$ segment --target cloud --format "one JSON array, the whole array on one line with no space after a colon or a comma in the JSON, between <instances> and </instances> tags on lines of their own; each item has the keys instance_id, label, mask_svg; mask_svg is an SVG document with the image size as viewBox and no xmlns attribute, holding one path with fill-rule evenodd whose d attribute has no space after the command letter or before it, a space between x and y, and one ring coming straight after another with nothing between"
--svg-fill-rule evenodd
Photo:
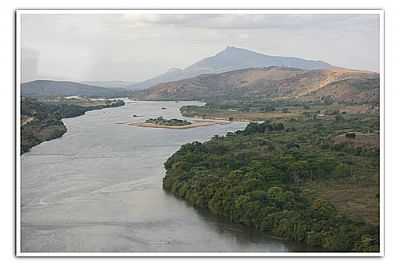
<instances>
[{"instance_id":1,"label":"cloud","mask_svg":"<svg viewBox=\"0 0 400 266\"><path fill-rule=\"evenodd\" d=\"M379 18L378 15L363 15L329 14L320 15L300 14L281 15L277 14L125 14L119 22L125 23L129 23L133 26L141 27L151 25L161 25L165 26L169 25L181 27L206 28L211 29L296 29L308 27L315 27L319 28L328 27L338 27L354 23L354 27L366 25L375 24Z\"/></svg>"},{"instance_id":2,"label":"cloud","mask_svg":"<svg viewBox=\"0 0 400 266\"><path fill-rule=\"evenodd\" d=\"M23 51L23 78L44 78L61 77L73 80L121 80L138 81L153 77L172 67L184 68L205 57L211 56L228 46L236 46L272 55L293 56L326 61L332 64L345 67L374 70L379 70L379 16L354 14L344 15L317 15L209 14L184 14L115 13L111 14L23 14L22 19L22 47L28 48Z\"/></svg>"},{"instance_id":3,"label":"cloud","mask_svg":"<svg viewBox=\"0 0 400 266\"><path fill-rule=\"evenodd\" d=\"M38 74L38 68L39 52L36 50L30 48L24 47L23 46L21 53L21 78L23 82L33 80L37 78Z\"/></svg>"}]
</instances>

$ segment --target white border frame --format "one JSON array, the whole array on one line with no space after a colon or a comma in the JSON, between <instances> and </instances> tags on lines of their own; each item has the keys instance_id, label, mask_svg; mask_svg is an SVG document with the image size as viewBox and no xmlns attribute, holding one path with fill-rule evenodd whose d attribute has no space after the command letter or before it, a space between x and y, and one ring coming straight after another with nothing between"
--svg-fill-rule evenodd
<instances>
[{"instance_id":1,"label":"white border frame","mask_svg":"<svg viewBox=\"0 0 400 266\"><path fill-rule=\"evenodd\" d=\"M16 120L15 125L15 130L16 134L15 139L15 201L15 255L18 257L384 257L385 233L384 214L385 202L384 185L385 163L384 159L385 153L385 122L384 118L385 106L385 95L384 91L385 79L384 28L384 11L381 9L325 9L254 9L138 9L134 10L122 9L81 9L77 10L71 9L17 9L15 17L15 61L15 75L16 79L15 84L15 116ZM20 137L20 95L21 73L21 15L26 14L122 14L120 13L171 14L374 14L379 15L380 19L380 251L368 253L358 252L242 252L21 252L20 217L21 209L20 200L21 174Z\"/></svg>"}]
</instances>

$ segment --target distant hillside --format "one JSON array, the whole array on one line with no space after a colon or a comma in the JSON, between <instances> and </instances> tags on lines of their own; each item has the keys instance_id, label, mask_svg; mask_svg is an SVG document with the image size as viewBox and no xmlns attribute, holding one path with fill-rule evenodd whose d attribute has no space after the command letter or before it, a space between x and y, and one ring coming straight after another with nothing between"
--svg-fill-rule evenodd
<instances>
[{"instance_id":1,"label":"distant hillside","mask_svg":"<svg viewBox=\"0 0 400 266\"><path fill-rule=\"evenodd\" d=\"M146 90L137 92L133 95L139 99L152 100L214 100L219 98L224 99L239 99L244 97L261 99L266 98L270 99L277 98L295 98L309 100L314 100L319 99L324 96L331 96L341 101L353 101L361 102L376 99L376 95L379 95L379 74L372 72L335 68L319 70L306 70L294 68L280 67L269 67L265 68L253 68L233 71L216 74L201 75L194 78L160 84Z\"/></svg>"},{"instance_id":2,"label":"distant hillside","mask_svg":"<svg viewBox=\"0 0 400 266\"><path fill-rule=\"evenodd\" d=\"M331 68L332 66L322 61L309 60L292 57L272 56L259 53L245 49L233 47L227 47L227 48L213 56L201 60L184 69L180 69L174 68L163 74L154 78L130 86L131 89L145 89L160 83L190 78L203 74L212 74L247 68L255 68L275 66L299 68L308 70L315 69L324 69Z\"/></svg>"},{"instance_id":3,"label":"distant hillside","mask_svg":"<svg viewBox=\"0 0 400 266\"><path fill-rule=\"evenodd\" d=\"M357 103L361 102L366 103L378 103L380 94L379 95L379 90L380 82L379 78L351 78L332 82L309 94L304 97L306 99L314 99L318 98L320 99L328 97L333 97L337 102L348 103Z\"/></svg>"},{"instance_id":4,"label":"distant hillside","mask_svg":"<svg viewBox=\"0 0 400 266\"><path fill-rule=\"evenodd\" d=\"M128 96L130 92L128 90L120 88L107 88L95 86L74 82L61 81L43 80L36 80L31 82L21 83L21 96L31 97L46 96L72 96L95 97L121 97Z\"/></svg>"}]
</instances>

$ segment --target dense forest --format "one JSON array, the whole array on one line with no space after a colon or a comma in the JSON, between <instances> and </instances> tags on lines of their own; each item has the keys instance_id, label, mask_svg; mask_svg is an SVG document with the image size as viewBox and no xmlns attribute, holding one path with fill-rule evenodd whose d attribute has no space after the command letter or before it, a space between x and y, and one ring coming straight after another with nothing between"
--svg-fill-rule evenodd
<instances>
[{"instance_id":1,"label":"dense forest","mask_svg":"<svg viewBox=\"0 0 400 266\"><path fill-rule=\"evenodd\" d=\"M349 252L353 251L368 252L379 252L379 211L373 212L373 205L379 210L379 143L370 140L379 138L379 118L377 114L334 114L322 117L305 115L301 118L291 118L250 124L243 130L223 136L216 136L204 143L196 142L184 145L165 163L166 175L163 181L163 188L197 208L207 209L212 213L236 223L247 225L281 238L303 242L310 246L321 247L327 250ZM368 198L364 206L354 204L347 210L349 202L341 203L333 198L337 195L346 195L347 191L359 192L359 195L352 195L352 200ZM324 194L324 186L334 192ZM342 187L335 191L337 184Z\"/></svg>"},{"instance_id":2,"label":"dense forest","mask_svg":"<svg viewBox=\"0 0 400 266\"><path fill-rule=\"evenodd\" d=\"M21 100L21 153L24 153L28 151L34 146L40 144L41 142L60 137L67 131L67 129L61 119L79 116L88 111L93 110L124 105L124 101L120 100L115 101L107 100L100 104L88 105L85 101L85 105L79 103L75 100L71 103L67 100L63 99L56 101L50 101L47 99L39 99L27 97L23 97Z\"/></svg>"}]
</instances>

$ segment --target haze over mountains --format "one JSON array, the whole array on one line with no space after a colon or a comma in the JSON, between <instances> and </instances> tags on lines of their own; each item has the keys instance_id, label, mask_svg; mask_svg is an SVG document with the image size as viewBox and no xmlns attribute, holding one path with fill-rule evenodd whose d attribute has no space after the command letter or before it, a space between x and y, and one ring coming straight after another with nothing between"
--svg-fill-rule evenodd
<instances>
[{"instance_id":1,"label":"haze over mountains","mask_svg":"<svg viewBox=\"0 0 400 266\"><path fill-rule=\"evenodd\" d=\"M63 81L41 80L30 81L32 82L21 83L21 96L39 97L40 96L71 96L94 97L121 97L128 96L130 92L123 88L107 88L79 83L75 82Z\"/></svg>"},{"instance_id":2,"label":"haze over mountains","mask_svg":"<svg viewBox=\"0 0 400 266\"><path fill-rule=\"evenodd\" d=\"M250 50L228 46L227 48L213 56L205 58L195 63L184 69L173 68L163 74L145 81L134 84L127 88L136 89L145 89L160 83L185 79L204 74L220 73L239 69L252 68L275 66L291 67L305 69L309 70L314 69L324 69L332 67L330 64L322 61L308 60L294 57L272 56L259 53Z\"/></svg>"},{"instance_id":3,"label":"haze over mountains","mask_svg":"<svg viewBox=\"0 0 400 266\"><path fill-rule=\"evenodd\" d=\"M300 58L265 55L241 48L227 47L227 48L213 56L201 60L184 69L172 69L164 74L140 83L132 84L119 81L93 81L79 83L75 82L38 80L21 84L21 96L68 96L105 97L123 97L133 95L136 99L151 100L208 100L221 98L228 99L238 99L243 97L254 98L293 98L307 100L314 100L329 96L343 102L375 102L379 100L379 74L373 72L347 69L336 67L322 61L305 60Z\"/></svg>"}]
</instances>

